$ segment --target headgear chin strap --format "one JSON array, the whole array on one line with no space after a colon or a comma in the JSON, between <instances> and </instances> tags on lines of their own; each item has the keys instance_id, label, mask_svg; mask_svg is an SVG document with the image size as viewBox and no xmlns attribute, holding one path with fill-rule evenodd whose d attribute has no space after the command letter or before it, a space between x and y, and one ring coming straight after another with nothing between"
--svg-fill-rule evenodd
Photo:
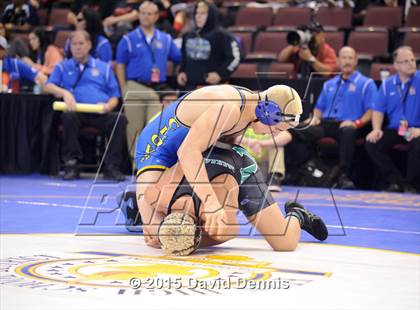
<instances>
[{"instance_id":1,"label":"headgear chin strap","mask_svg":"<svg viewBox=\"0 0 420 310\"><path fill-rule=\"evenodd\" d=\"M280 108L276 102L269 100L268 99L268 98L266 93L265 100L260 100L259 101L256 107L255 112L256 115L258 120L259 121L264 124L270 126L278 124L282 119L282 112ZM259 94L259 99L260 99L260 95Z\"/></svg>"}]
</instances>

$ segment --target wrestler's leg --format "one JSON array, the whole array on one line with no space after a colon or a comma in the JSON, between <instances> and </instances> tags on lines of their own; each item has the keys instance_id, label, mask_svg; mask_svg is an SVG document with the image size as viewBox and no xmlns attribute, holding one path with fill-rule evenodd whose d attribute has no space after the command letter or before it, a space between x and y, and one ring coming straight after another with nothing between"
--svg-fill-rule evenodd
<instances>
[{"instance_id":1,"label":"wrestler's leg","mask_svg":"<svg viewBox=\"0 0 420 310\"><path fill-rule=\"evenodd\" d=\"M296 249L300 237L301 229L299 220L293 216L284 217L276 202L268 207L263 209L254 215L247 218L264 237L266 240L275 251L292 251Z\"/></svg>"}]
</instances>

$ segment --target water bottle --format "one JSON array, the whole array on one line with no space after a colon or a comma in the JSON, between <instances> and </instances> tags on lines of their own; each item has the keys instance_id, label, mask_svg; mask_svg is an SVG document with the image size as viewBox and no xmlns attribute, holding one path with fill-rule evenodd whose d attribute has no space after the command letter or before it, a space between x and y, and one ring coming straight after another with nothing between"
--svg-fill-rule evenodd
<instances>
[{"instance_id":1,"label":"water bottle","mask_svg":"<svg viewBox=\"0 0 420 310\"><path fill-rule=\"evenodd\" d=\"M33 88L33 93L37 95L41 94L42 90L41 91L41 86L37 83L36 82Z\"/></svg>"}]
</instances>

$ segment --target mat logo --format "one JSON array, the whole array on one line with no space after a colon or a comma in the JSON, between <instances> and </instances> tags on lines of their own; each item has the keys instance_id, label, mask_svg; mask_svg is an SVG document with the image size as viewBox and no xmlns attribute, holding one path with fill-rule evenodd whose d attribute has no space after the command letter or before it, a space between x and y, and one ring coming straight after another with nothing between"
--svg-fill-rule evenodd
<instances>
[{"instance_id":1,"label":"mat logo","mask_svg":"<svg viewBox=\"0 0 420 310\"><path fill-rule=\"evenodd\" d=\"M0 284L5 285L53 291L62 291L83 293L92 292L121 295L126 294L142 295L146 294L159 295L179 294L183 295L204 294L221 294L221 291L240 289L256 289L260 290L275 289L287 289L308 283L319 277L329 277L330 273L312 271L281 269L271 266L270 262L259 261L248 256L230 254L226 255L197 255L186 257L173 257L163 256L133 255L105 252L78 252L78 257L65 259L51 256L37 255L30 257L24 257L10 258L2 261L1 277Z\"/></svg>"}]
</instances>

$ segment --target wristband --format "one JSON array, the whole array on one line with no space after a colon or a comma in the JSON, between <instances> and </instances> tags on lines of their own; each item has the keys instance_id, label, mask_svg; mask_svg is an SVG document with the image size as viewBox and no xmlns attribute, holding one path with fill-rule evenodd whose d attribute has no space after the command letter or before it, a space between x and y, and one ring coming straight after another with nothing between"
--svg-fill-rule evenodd
<instances>
[{"instance_id":1,"label":"wristband","mask_svg":"<svg viewBox=\"0 0 420 310\"><path fill-rule=\"evenodd\" d=\"M354 121L354 122L356 126L356 128L360 129L361 128L364 126L363 122L359 119L357 120Z\"/></svg>"}]
</instances>

